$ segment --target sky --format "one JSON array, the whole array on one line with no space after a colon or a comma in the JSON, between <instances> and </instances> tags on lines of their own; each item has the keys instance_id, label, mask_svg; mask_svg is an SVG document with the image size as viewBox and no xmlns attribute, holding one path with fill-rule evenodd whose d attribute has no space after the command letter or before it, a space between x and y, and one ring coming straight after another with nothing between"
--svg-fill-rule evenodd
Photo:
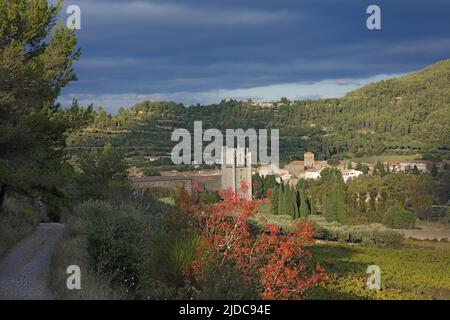
<instances>
[{"instance_id":1,"label":"sky","mask_svg":"<svg viewBox=\"0 0 450 320\"><path fill-rule=\"evenodd\" d=\"M282 97L301 99L339 97L369 82L400 76L444 59L450 58L450 0L199 0L66 0L59 19L65 21L70 15L65 12L68 5L78 5L81 10L81 29L76 32L83 56L73 65L78 79L63 90L59 101L64 105L69 105L74 97L83 105L104 106L108 112L114 112L121 106L127 107L144 100L159 100L180 102L188 105L217 103L224 99L267 101L278 100ZM381 30L369 30L366 25L368 5L377 4L381 10Z\"/></svg>"}]
</instances>

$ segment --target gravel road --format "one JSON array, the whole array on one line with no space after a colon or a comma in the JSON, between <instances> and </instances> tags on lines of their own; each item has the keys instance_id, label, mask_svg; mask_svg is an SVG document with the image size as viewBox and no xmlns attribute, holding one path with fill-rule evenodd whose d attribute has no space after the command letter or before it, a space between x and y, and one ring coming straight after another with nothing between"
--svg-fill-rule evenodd
<instances>
[{"instance_id":1,"label":"gravel road","mask_svg":"<svg viewBox=\"0 0 450 320\"><path fill-rule=\"evenodd\" d=\"M400 229L399 232L403 234L407 238L413 238L421 240L429 240L438 239L436 240L446 239L450 240L450 228L449 224L445 223L434 222L418 221L415 229Z\"/></svg>"},{"instance_id":2,"label":"gravel road","mask_svg":"<svg viewBox=\"0 0 450 320\"><path fill-rule=\"evenodd\" d=\"M450 240L450 230L442 230L430 228L425 228L421 230L412 229L414 230L404 229L400 229L399 232L403 234L406 238L412 238L420 240L431 240L435 239L437 240L446 239Z\"/></svg>"},{"instance_id":3,"label":"gravel road","mask_svg":"<svg viewBox=\"0 0 450 320\"><path fill-rule=\"evenodd\" d=\"M33 233L16 244L5 256L0 259L0 300L29 300L52 299L52 295L48 287L49 278L50 262L55 245L62 235L64 227L63 224L51 223L40 224Z\"/></svg>"}]
</instances>

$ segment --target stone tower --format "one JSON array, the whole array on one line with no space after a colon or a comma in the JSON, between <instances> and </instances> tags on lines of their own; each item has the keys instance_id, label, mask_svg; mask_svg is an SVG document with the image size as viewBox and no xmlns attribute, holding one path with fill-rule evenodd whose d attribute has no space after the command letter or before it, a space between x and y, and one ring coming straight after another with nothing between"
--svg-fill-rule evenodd
<instances>
[{"instance_id":1,"label":"stone tower","mask_svg":"<svg viewBox=\"0 0 450 320\"><path fill-rule=\"evenodd\" d=\"M222 147L221 166L221 171L222 175L221 180L221 185L222 189L230 189L239 194L242 198L250 200L252 197L252 186L251 153L248 149L239 147L237 148L232 148ZM244 183L247 187L246 192L241 191L241 184Z\"/></svg>"},{"instance_id":2,"label":"stone tower","mask_svg":"<svg viewBox=\"0 0 450 320\"><path fill-rule=\"evenodd\" d=\"M315 164L315 158L314 153L309 152L305 152L307 153L304 153L304 166L309 168L313 168Z\"/></svg>"}]
</instances>

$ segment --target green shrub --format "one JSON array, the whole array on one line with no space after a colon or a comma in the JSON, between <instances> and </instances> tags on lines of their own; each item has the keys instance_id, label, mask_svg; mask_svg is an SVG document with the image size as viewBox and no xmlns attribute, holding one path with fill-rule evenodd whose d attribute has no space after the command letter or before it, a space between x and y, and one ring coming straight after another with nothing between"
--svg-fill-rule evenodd
<instances>
[{"instance_id":1,"label":"green shrub","mask_svg":"<svg viewBox=\"0 0 450 320\"><path fill-rule=\"evenodd\" d=\"M218 202L221 198L220 194L217 192L208 192L204 193L200 193L199 198L199 202L202 204L213 204Z\"/></svg>"},{"instance_id":2,"label":"green shrub","mask_svg":"<svg viewBox=\"0 0 450 320\"><path fill-rule=\"evenodd\" d=\"M51 260L51 276L49 285L56 299L99 300L106 300L126 298L126 296L114 291L111 287L109 278L95 272L91 267L89 261L90 259L86 247L86 239L81 229L82 225L81 221L72 217L64 216L65 229L63 237L57 244ZM68 265L76 265L80 267L82 271L82 290L69 290L66 285L67 277L66 270Z\"/></svg>"},{"instance_id":3,"label":"green shrub","mask_svg":"<svg viewBox=\"0 0 450 320\"><path fill-rule=\"evenodd\" d=\"M322 240L343 242L395 246L400 246L403 242L403 236L394 230L390 229L378 224L366 225L344 225L337 222L328 222L323 216L310 216L310 221L312 221L313 228L315 232L314 238Z\"/></svg>"},{"instance_id":4,"label":"green shrub","mask_svg":"<svg viewBox=\"0 0 450 320\"><path fill-rule=\"evenodd\" d=\"M259 299L258 290L250 285L239 276L240 274L234 267L225 265L220 267L213 264L209 264L205 267L204 274L204 279L202 282L202 286L200 291L195 293L194 299L205 300L254 300Z\"/></svg>"},{"instance_id":5,"label":"green shrub","mask_svg":"<svg viewBox=\"0 0 450 320\"><path fill-rule=\"evenodd\" d=\"M78 205L74 210L76 215L83 221L87 242L87 249L93 269L101 274L105 274L111 278L114 285L124 286L129 290L133 290L137 288L138 282L138 274L140 261L143 253L144 239L145 218L141 212L131 207L115 207L106 202L90 200Z\"/></svg>"},{"instance_id":6,"label":"green shrub","mask_svg":"<svg viewBox=\"0 0 450 320\"><path fill-rule=\"evenodd\" d=\"M175 197L175 190L172 188L156 187L151 189L151 193L157 198L162 198Z\"/></svg>"},{"instance_id":7,"label":"green shrub","mask_svg":"<svg viewBox=\"0 0 450 320\"><path fill-rule=\"evenodd\" d=\"M28 208L22 208L16 212L7 210L4 211L0 210L0 257L8 250L18 241L31 232L32 232L39 222L35 214Z\"/></svg>"},{"instance_id":8,"label":"green shrub","mask_svg":"<svg viewBox=\"0 0 450 320\"><path fill-rule=\"evenodd\" d=\"M402 229L412 229L415 227L416 215L414 212L409 211L397 206L396 206L389 209L385 214L382 220L383 225L391 228Z\"/></svg>"},{"instance_id":9,"label":"green shrub","mask_svg":"<svg viewBox=\"0 0 450 320\"><path fill-rule=\"evenodd\" d=\"M196 235L183 232L179 233L174 231L168 231L162 230L156 234L153 234L147 247L143 258L141 287L142 295L147 298L154 299L185 299L190 298L183 275L183 271L188 270L192 265L197 255L197 250L201 243L200 238Z\"/></svg>"}]
</instances>

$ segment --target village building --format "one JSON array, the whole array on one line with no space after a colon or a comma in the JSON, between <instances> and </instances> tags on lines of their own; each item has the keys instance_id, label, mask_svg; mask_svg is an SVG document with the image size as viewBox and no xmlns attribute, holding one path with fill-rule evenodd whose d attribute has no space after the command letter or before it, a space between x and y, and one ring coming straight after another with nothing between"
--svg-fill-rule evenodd
<instances>
[{"instance_id":1,"label":"village building","mask_svg":"<svg viewBox=\"0 0 450 320\"><path fill-rule=\"evenodd\" d=\"M340 172L342 172L342 176L345 183L350 179L356 178L357 177L364 174L363 173L363 172L358 170L352 169L345 169Z\"/></svg>"},{"instance_id":2,"label":"village building","mask_svg":"<svg viewBox=\"0 0 450 320\"><path fill-rule=\"evenodd\" d=\"M288 170L284 169L280 169L278 173L278 177L276 179L277 182L280 183L288 183L293 177L293 176Z\"/></svg>"},{"instance_id":3,"label":"village building","mask_svg":"<svg viewBox=\"0 0 450 320\"><path fill-rule=\"evenodd\" d=\"M272 175L279 175L280 171L280 169L277 165L273 164L269 164L271 165L265 165L260 167L256 169L256 173L257 173L262 177L264 177Z\"/></svg>"},{"instance_id":4,"label":"village building","mask_svg":"<svg viewBox=\"0 0 450 320\"><path fill-rule=\"evenodd\" d=\"M314 168L315 164L315 157L314 153L310 152L306 152L305 154L304 152L304 167L309 168Z\"/></svg>"},{"instance_id":5,"label":"village building","mask_svg":"<svg viewBox=\"0 0 450 320\"><path fill-rule=\"evenodd\" d=\"M305 171L304 175L304 179L313 179L315 180L320 178L321 176L319 171Z\"/></svg>"},{"instance_id":6,"label":"village building","mask_svg":"<svg viewBox=\"0 0 450 320\"><path fill-rule=\"evenodd\" d=\"M171 171L161 172L161 176L150 176L130 177L132 184L135 189L154 189L158 188L173 189L184 187L188 190L192 190L192 185L198 185L201 192L215 192L221 190L221 175L219 170L205 170L204 171L192 172L187 172Z\"/></svg>"},{"instance_id":7,"label":"village building","mask_svg":"<svg viewBox=\"0 0 450 320\"><path fill-rule=\"evenodd\" d=\"M427 162L417 161L411 161L407 162L400 162L399 165L399 171L402 172L407 172L411 170L415 167L417 167L418 170L422 172L426 172L428 171L428 167Z\"/></svg>"},{"instance_id":8,"label":"village building","mask_svg":"<svg viewBox=\"0 0 450 320\"><path fill-rule=\"evenodd\" d=\"M292 161L292 162L286 165L285 166L284 168L288 170L291 174L295 176L300 176L303 172L304 174L305 166L304 161Z\"/></svg>"},{"instance_id":9,"label":"village building","mask_svg":"<svg viewBox=\"0 0 450 320\"><path fill-rule=\"evenodd\" d=\"M419 171L422 172L426 172L430 171L432 166L432 162L428 161L401 161L403 162L397 161L389 161L382 163L392 172L408 172L412 170L416 166Z\"/></svg>"},{"instance_id":10,"label":"village building","mask_svg":"<svg viewBox=\"0 0 450 320\"><path fill-rule=\"evenodd\" d=\"M222 150L221 184L221 189L230 189L245 199L252 199L252 177L251 156L251 152L249 152L248 148L233 148L223 147ZM246 186L246 190L242 190L242 186Z\"/></svg>"}]
</instances>

